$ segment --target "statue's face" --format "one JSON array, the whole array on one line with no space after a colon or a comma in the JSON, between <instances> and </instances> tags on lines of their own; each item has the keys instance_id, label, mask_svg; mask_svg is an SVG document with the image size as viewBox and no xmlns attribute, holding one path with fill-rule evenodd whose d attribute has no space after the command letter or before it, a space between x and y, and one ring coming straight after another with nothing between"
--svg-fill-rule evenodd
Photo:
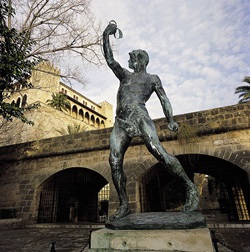
<instances>
[{"instance_id":1,"label":"statue's face","mask_svg":"<svg viewBox=\"0 0 250 252\"><path fill-rule=\"evenodd\" d=\"M131 53L129 53L130 58L129 59L128 64L129 68L134 70L135 68L136 63L137 65L137 60L135 55L134 55L132 51Z\"/></svg>"},{"instance_id":2,"label":"statue's face","mask_svg":"<svg viewBox=\"0 0 250 252\"><path fill-rule=\"evenodd\" d=\"M133 69L136 73L137 72L141 70L147 66L149 59L148 60L148 55L145 51L138 49L140 50L133 50L133 51L129 53L130 58L128 62L129 64L129 68Z\"/></svg>"}]
</instances>

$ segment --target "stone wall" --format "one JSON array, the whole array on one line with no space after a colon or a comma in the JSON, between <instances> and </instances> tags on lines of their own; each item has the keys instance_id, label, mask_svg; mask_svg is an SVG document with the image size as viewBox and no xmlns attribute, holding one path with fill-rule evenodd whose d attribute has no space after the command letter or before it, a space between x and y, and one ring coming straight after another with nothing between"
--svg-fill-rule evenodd
<instances>
[{"instance_id":1,"label":"stone wall","mask_svg":"<svg viewBox=\"0 0 250 252\"><path fill-rule=\"evenodd\" d=\"M78 167L87 168L96 171L101 175L111 184L110 193L110 201L109 205L111 214L117 208L118 204L117 195L113 186L108 162L109 150L109 138L112 128L85 132L77 134L45 139L16 145L0 147L0 156L1 167L0 184L1 189L0 198L0 207L9 208L15 207L20 212L18 216L30 220L36 220L39 202L39 191L44 181L54 174L65 169ZM170 132L167 128L166 120L163 118L155 121L161 142L168 152L174 155L191 154L203 154L219 158L227 161L246 171L250 178L250 104L243 104L175 116L176 121L180 124L180 129L186 124L193 126L198 136L191 141L183 144L178 141L176 133ZM134 138L125 156L124 169L128 177L127 189L129 196L130 205L133 212L140 211L138 204L138 181L145 172L158 162L148 151L140 138Z\"/></svg>"}]
</instances>

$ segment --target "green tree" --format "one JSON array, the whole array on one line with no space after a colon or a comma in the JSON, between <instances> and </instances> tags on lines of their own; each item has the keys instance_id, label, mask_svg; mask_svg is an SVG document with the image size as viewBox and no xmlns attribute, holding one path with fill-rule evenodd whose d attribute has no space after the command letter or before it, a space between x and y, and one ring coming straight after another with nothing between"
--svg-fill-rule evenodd
<instances>
[{"instance_id":1,"label":"green tree","mask_svg":"<svg viewBox=\"0 0 250 252\"><path fill-rule=\"evenodd\" d=\"M67 99L67 96L61 93L55 93L57 94L52 94L52 98L51 100L47 100L46 102L48 105L61 111L66 110L64 111L68 111L70 108L70 103Z\"/></svg>"},{"instance_id":2,"label":"green tree","mask_svg":"<svg viewBox=\"0 0 250 252\"><path fill-rule=\"evenodd\" d=\"M38 60L28 58L34 44L33 40L27 40L25 32L18 32L16 29L8 27L8 19L15 14L14 10L9 4L8 0L1 0L0 5L0 116L9 121L13 121L13 118L18 118L26 123L32 124L34 123L30 121L24 116L24 112L38 106L35 104L31 105L24 108L20 108L14 103L10 103L9 98L10 98L9 93L14 90L16 84L20 85L24 88L29 88L33 86L29 81L29 77L33 68L38 61Z\"/></svg>"},{"instance_id":3,"label":"green tree","mask_svg":"<svg viewBox=\"0 0 250 252\"><path fill-rule=\"evenodd\" d=\"M240 101L239 99L238 103L240 104L241 103L245 103L250 101L250 77L245 77L243 80L243 82L245 82L249 84L249 86L246 85L237 87L235 91L235 94L239 94Z\"/></svg>"},{"instance_id":4,"label":"green tree","mask_svg":"<svg viewBox=\"0 0 250 252\"><path fill-rule=\"evenodd\" d=\"M87 130L87 126L82 126L79 124L72 124L74 125L69 125L65 128L67 129L63 128L59 129L61 130L55 130L58 132L62 135L74 134L82 132Z\"/></svg>"}]
</instances>

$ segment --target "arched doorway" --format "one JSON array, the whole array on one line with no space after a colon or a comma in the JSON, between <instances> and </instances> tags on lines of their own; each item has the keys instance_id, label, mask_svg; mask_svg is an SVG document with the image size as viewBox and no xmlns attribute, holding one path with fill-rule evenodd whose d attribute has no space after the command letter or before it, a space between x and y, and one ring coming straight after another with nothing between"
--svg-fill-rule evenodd
<instances>
[{"instance_id":1,"label":"arched doorway","mask_svg":"<svg viewBox=\"0 0 250 252\"><path fill-rule=\"evenodd\" d=\"M220 215L229 220L250 220L250 201L248 175L243 169L225 160L213 156L194 154L177 156L189 177L195 182L199 189L201 194L200 199L199 210L205 214ZM158 163L151 168L139 179L139 187L141 212L180 210L184 204L185 196L185 190L183 184L170 174L166 170L161 163Z\"/></svg>"},{"instance_id":2,"label":"arched doorway","mask_svg":"<svg viewBox=\"0 0 250 252\"><path fill-rule=\"evenodd\" d=\"M106 179L96 172L85 168L71 168L59 172L53 175L44 182L41 186L40 201L39 205L38 218L38 223L67 222L98 222L103 220L99 217L99 206L100 204L98 195L102 188L108 183Z\"/></svg>"}]
</instances>

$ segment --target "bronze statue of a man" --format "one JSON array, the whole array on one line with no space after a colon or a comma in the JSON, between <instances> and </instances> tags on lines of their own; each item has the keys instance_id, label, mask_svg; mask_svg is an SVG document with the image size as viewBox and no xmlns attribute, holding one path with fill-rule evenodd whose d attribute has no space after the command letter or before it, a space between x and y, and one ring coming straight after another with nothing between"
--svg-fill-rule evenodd
<instances>
[{"instance_id":1,"label":"bronze statue of a man","mask_svg":"<svg viewBox=\"0 0 250 252\"><path fill-rule=\"evenodd\" d=\"M160 143L155 126L148 113L145 104L155 91L161 103L161 104L168 123L168 128L172 131L178 131L178 125L173 119L173 114L171 105L162 86L161 80L157 75L153 75L146 72L146 68L149 62L149 58L147 52L140 50L135 50L129 53L129 59L128 63L133 72L131 72L121 67L119 63L114 59L112 50L110 45L109 36L115 34L117 30L117 26L115 22L110 22L103 33L103 46L105 58L108 65L120 81L120 84L117 96L117 105L115 122L110 139L110 153L109 162L111 167L112 177L113 181L119 197L120 205L115 214L110 217L111 221L124 217L130 213L126 190L126 177L123 168L124 155L133 137L138 136L142 138L149 152L153 154L155 158L163 164L169 172L184 182L186 187L186 200L183 211L192 211L196 210L198 206L199 198L197 187L193 183L188 177L180 163L175 157L167 153Z\"/></svg>"}]
</instances>

